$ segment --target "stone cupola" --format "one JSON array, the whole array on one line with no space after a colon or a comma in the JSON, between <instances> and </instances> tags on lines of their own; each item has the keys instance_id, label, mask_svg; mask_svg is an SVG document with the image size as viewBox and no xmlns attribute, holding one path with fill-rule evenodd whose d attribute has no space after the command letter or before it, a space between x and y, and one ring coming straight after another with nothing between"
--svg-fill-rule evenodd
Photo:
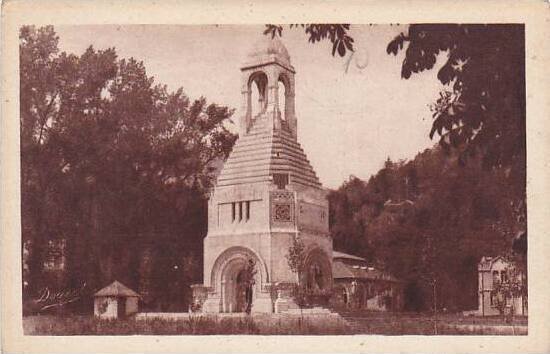
<instances>
[{"instance_id":1,"label":"stone cupola","mask_svg":"<svg viewBox=\"0 0 550 354\"><path fill-rule=\"evenodd\" d=\"M279 38L272 38L268 36L264 36L255 43L241 68L242 78L241 86L242 100L240 130L241 137L245 135L251 130L255 122L261 120L266 120L270 129L285 130L295 139L297 135L297 124L295 113L295 83L294 79L295 71L290 61L290 57L287 50ZM253 112L252 92L255 88L258 93L258 112Z\"/></svg>"}]
</instances>

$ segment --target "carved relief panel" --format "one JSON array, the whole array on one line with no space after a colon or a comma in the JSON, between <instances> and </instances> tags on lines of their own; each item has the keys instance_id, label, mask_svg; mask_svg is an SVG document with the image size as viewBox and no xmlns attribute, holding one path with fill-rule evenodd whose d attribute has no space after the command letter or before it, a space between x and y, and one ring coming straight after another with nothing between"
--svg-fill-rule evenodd
<instances>
[{"instance_id":1,"label":"carved relief panel","mask_svg":"<svg viewBox=\"0 0 550 354\"><path fill-rule=\"evenodd\" d=\"M285 224L294 223L295 217L294 212L295 200L293 192L283 191L277 191L271 193L271 215L272 223L279 224Z\"/></svg>"}]
</instances>

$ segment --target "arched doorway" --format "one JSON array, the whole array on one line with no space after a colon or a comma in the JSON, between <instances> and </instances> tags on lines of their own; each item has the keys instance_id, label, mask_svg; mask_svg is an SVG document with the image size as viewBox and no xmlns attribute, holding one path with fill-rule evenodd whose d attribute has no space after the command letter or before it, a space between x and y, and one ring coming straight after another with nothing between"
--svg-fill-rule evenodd
<instances>
[{"instance_id":1,"label":"arched doorway","mask_svg":"<svg viewBox=\"0 0 550 354\"><path fill-rule=\"evenodd\" d=\"M267 279L267 270L255 253L245 247L234 247L227 250L220 255L216 261L212 270L212 282L219 293L221 300L220 307L221 312L243 312L250 311L254 305L254 301L260 292L263 279Z\"/></svg>"},{"instance_id":2,"label":"arched doorway","mask_svg":"<svg viewBox=\"0 0 550 354\"><path fill-rule=\"evenodd\" d=\"M304 271L302 282L310 292L321 292L332 288L332 269L330 261L325 252L319 248L316 248L308 252L304 264Z\"/></svg>"},{"instance_id":3,"label":"arched doorway","mask_svg":"<svg viewBox=\"0 0 550 354\"><path fill-rule=\"evenodd\" d=\"M246 294L248 284L246 280L246 262L242 259L231 262L225 269L222 276L222 290L223 294L222 309L223 312L245 312L247 303Z\"/></svg>"},{"instance_id":4,"label":"arched doorway","mask_svg":"<svg viewBox=\"0 0 550 354\"><path fill-rule=\"evenodd\" d=\"M305 287L305 294L304 300L306 304L316 306L324 306L328 305L330 299L332 288L332 268L330 260L324 251L320 248L315 248L307 253L304 263L304 270L301 278L301 282Z\"/></svg>"}]
</instances>

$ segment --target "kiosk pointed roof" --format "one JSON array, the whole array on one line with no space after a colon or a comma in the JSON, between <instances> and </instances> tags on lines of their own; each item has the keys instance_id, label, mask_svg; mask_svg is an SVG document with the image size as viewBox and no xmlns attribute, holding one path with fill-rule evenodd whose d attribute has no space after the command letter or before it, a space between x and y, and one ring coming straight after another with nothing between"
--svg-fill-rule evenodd
<instances>
[{"instance_id":1,"label":"kiosk pointed roof","mask_svg":"<svg viewBox=\"0 0 550 354\"><path fill-rule=\"evenodd\" d=\"M115 280L114 282L100 290L93 295L96 297L105 297L109 296L126 297L139 297L139 294L127 287L123 284Z\"/></svg>"}]
</instances>

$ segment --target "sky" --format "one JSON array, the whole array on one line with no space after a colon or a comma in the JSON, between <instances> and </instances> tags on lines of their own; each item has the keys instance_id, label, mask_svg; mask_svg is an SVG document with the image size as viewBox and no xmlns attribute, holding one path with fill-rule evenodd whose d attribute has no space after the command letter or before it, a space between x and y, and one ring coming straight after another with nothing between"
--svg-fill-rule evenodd
<instances>
[{"instance_id":1,"label":"sky","mask_svg":"<svg viewBox=\"0 0 550 354\"><path fill-rule=\"evenodd\" d=\"M352 175L366 180L380 169L388 156L393 160L412 159L419 152L435 144L428 136L432 121L429 105L434 102L442 88L436 76L444 58L439 58L434 69L413 76L407 80L400 77L404 52L396 56L386 54L386 45L397 35L408 28L403 25L351 25L350 35L354 38L355 52L350 59L350 52L344 58L331 56L331 45L328 41L315 44L310 44L303 29L284 28L282 40L287 49L296 72L296 111L298 123L298 139L323 185L329 188L337 188ZM90 44L97 49L115 47L119 58L133 57L144 62L148 75L154 77L157 83L165 84L172 90L182 87L191 100L203 96L210 102L229 106L237 109L233 117L235 130L241 113L240 68L252 46L263 34L264 25L217 26L163 25L72 25L54 27L60 38L59 44L60 50L81 55Z\"/></svg>"}]
</instances>

